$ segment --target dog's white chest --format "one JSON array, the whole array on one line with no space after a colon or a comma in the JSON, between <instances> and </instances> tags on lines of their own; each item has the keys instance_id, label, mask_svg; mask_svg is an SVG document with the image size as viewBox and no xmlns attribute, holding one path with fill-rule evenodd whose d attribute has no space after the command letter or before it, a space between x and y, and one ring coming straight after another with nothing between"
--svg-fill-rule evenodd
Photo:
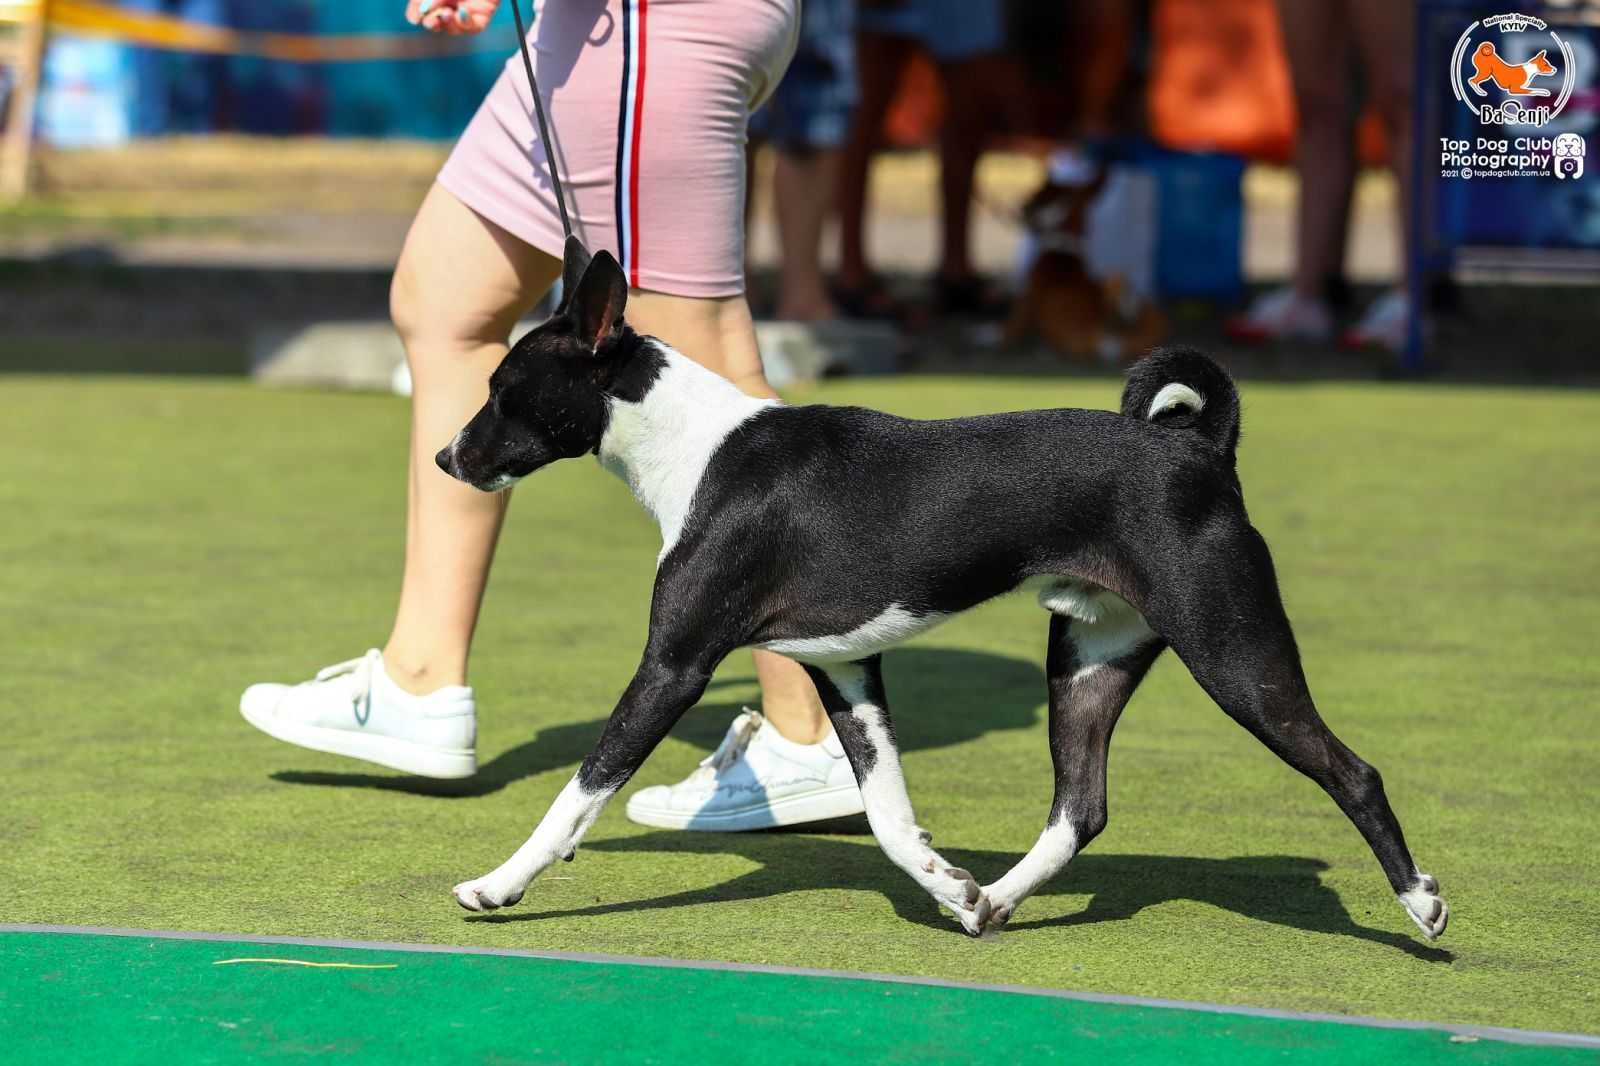
<instances>
[{"instance_id":1,"label":"dog's white chest","mask_svg":"<svg viewBox=\"0 0 1600 1066\"><path fill-rule=\"evenodd\" d=\"M675 545L692 510L695 495L713 456L734 428L778 401L745 396L732 384L676 352L652 341L666 362L658 378L640 402L609 400L608 423L597 453L603 466L622 477L641 504L655 517L662 531L663 545L658 560L665 557Z\"/></svg>"},{"instance_id":2,"label":"dog's white chest","mask_svg":"<svg viewBox=\"0 0 1600 1066\"><path fill-rule=\"evenodd\" d=\"M884 651L917 634L927 630L946 620L950 615L939 613L917 614L895 602L874 618L845 633L813 637L789 638L762 643L759 647L805 662L819 663L858 660Z\"/></svg>"}]
</instances>

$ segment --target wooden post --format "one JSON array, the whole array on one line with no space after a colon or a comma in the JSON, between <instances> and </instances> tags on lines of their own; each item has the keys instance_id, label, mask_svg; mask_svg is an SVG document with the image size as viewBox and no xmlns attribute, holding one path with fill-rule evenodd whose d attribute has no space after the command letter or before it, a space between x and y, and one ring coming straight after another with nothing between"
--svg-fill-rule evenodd
<instances>
[{"instance_id":1,"label":"wooden post","mask_svg":"<svg viewBox=\"0 0 1600 1066\"><path fill-rule=\"evenodd\" d=\"M30 183L33 124L38 85L40 81L46 30L48 0L23 0L21 4L0 0L0 26L7 26L9 32L0 41L0 62L11 67L13 72L13 85L6 124L0 149L0 201L18 200L27 195Z\"/></svg>"}]
</instances>

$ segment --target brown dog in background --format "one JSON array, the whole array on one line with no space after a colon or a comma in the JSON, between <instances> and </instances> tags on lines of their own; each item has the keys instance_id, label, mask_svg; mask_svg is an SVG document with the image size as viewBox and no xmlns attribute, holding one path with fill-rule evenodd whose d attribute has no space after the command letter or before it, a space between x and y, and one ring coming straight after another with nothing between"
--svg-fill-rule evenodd
<instances>
[{"instance_id":1,"label":"brown dog in background","mask_svg":"<svg viewBox=\"0 0 1600 1066\"><path fill-rule=\"evenodd\" d=\"M1084 253L1089 211L1107 182L1106 171L1101 167L1088 183L1070 184L1050 178L1021 208L1021 222L1033 236L1038 252L1005 327L1004 342L1016 347L1036 335L1058 353L1073 360L1113 363L1135 359L1164 340L1167 329L1166 317L1155 302L1133 291L1124 279L1115 277L1103 281L1090 274Z\"/></svg>"}]
</instances>

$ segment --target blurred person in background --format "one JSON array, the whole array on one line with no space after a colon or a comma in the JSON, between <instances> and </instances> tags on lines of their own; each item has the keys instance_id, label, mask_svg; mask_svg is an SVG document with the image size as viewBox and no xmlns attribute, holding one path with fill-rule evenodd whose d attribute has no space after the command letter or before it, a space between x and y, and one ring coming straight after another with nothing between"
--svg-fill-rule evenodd
<instances>
[{"instance_id":1,"label":"blurred person in background","mask_svg":"<svg viewBox=\"0 0 1600 1066\"><path fill-rule=\"evenodd\" d=\"M935 61L946 109L939 139L941 254L934 282L934 306L937 313L995 318L1005 313L1005 302L989 290L974 268L970 250L970 230L977 164L1000 111L1005 111L1005 87L1012 85L1004 54L1007 40L1003 0L860 0L857 40L860 99L843 160L839 192L841 260L834 296L845 313L853 317L891 317L896 311L868 261L865 232L871 162L881 143L883 126L902 74L917 47L925 48Z\"/></svg>"},{"instance_id":2,"label":"blurred person in background","mask_svg":"<svg viewBox=\"0 0 1600 1066\"><path fill-rule=\"evenodd\" d=\"M772 200L780 247L780 273L776 317L783 320L811 322L835 319L839 315L828 293L820 259L823 227L835 204L841 149L849 133L857 95L854 40L856 0L803 0L800 37L794 59L772 98L750 118L751 140L771 144L774 154Z\"/></svg>"},{"instance_id":3,"label":"blurred person in background","mask_svg":"<svg viewBox=\"0 0 1600 1066\"><path fill-rule=\"evenodd\" d=\"M1415 18L1413 0L1280 0L1279 9L1298 117L1295 165L1299 179L1295 268L1290 283L1259 298L1245 314L1228 323L1228 333L1239 341L1326 340L1334 331L1333 294L1341 281L1357 165L1354 130L1356 114L1352 60L1359 58L1368 95L1384 120L1396 186L1402 251L1408 236L1409 158ZM1349 346L1378 346L1395 352L1403 348L1410 298L1401 283L1374 300L1358 323L1340 339Z\"/></svg>"},{"instance_id":4,"label":"blurred person in background","mask_svg":"<svg viewBox=\"0 0 1600 1066\"><path fill-rule=\"evenodd\" d=\"M245 691L240 709L251 722L280 740L434 777L466 777L476 772L476 702L466 676L471 641L510 493L482 493L443 474L432 458L488 399L487 378L506 355L511 328L561 277L563 238L545 147L534 127L530 86L519 56L512 56L446 163L414 219L394 275L390 304L414 383L405 560L396 619L387 643L298 685L258 684ZM797 44L800 0L552 0L542 5L528 37L576 232L589 248L613 250L631 282L628 319L640 333L658 336L754 396L775 396L764 376L744 288L745 145L748 114L774 91ZM858 813L863 809L851 770L805 671L790 659L754 652L765 716L749 710L737 717L716 752L685 783L639 790L627 804L630 819L667 828L751 829ZM500 0L408 0L407 17L433 33L478 33L496 12Z\"/></svg>"}]
</instances>

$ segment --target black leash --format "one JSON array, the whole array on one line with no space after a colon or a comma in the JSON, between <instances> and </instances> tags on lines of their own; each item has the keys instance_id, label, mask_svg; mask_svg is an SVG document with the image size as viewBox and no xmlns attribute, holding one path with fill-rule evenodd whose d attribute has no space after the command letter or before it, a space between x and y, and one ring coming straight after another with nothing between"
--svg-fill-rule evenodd
<instances>
[{"instance_id":1,"label":"black leash","mask_svg":"<svg viewBox=\"0 0 1600 1066\"><path fill-rule=\"evenodd\" d=\"M556 156L526 39L526 28L520 13L519 0L509 0L515 22L519 48L530 86L539 136L546 152L547 162L565 239L563 257L561 309L565 307L590 261L590 254L581 241L574 233L568 214L564 190L557 165Z\"/></svg>"},{"instance_id":2,"label":"black leash","mask_svg":"<svg viewBox=\"0 0 1600 1066\"><path fill-rule=\"evenodd\" d=\"M550 137L544 108L534 74L534 70L526 40L526 29L521 15L519 0L509 0L514 19L519 46L533 98L535 115L541 141L545 147L551 180L565 237L570 242L574 236L565 201L563 185L557 168L554 147Z\"/></svg>"}]
</instances>

